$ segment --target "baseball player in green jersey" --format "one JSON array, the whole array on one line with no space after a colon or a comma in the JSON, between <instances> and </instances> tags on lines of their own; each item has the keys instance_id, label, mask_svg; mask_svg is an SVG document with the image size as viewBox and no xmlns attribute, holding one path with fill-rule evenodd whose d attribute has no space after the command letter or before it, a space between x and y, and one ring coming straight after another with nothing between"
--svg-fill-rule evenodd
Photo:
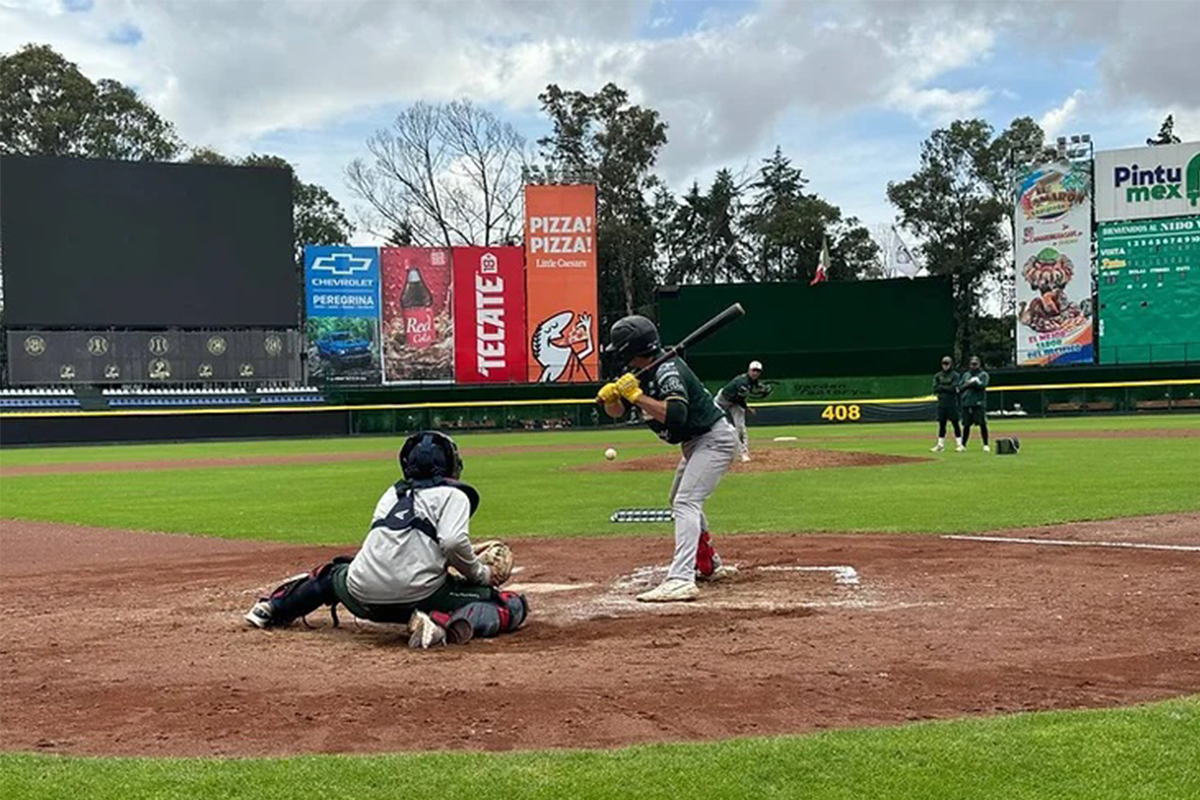
<instances>
[{"instance_id":1,"label":"baseball player in green jersey","mask_svg":"<svg viewBox=\"0 0 1200 800\"><path fill-rule=\"evenodd\" d=\"M932 448L932 452L943 452L945 445L946 424L948 420L952 422L955 435L956 451L961 452L965 450L960 425L959 393L960 375L953 367L953 359L949 356L945 356L941 363L942 370L933 377L933 392L937 398L938 437L936 445Z\"/></svg>"},{"instance_id":2,"label":"baseball player in green jersey","mask_svg":"<svg viewBox=\"0 0 1200 800\"><path fill-rule=\"evenodd\" d=\"M962 439L963 449L968 444L972 425L978 425L983 443L983 452L990 452L986 412L986 390L989 380L988 373L982 369L981 362L977 356L972 356L969 362L969 370L961 376L960 393L963 416L963 434Z\"/></svg>"},{"instance_id":3,"label":"baseball player in green jersey","mask_svg":"<svg viewBox=\"0 0 1200 800\"><path fill-rule=\"evenodd\" d=\"M760 361L755 360L750 362L747 372L737 376L722 388L716 399L719 406L726 411L738 434L740 442L740 457L743 462L750 462L746 422L747 414L755 414L754 410L748 406L748 399L753 398L763 398L770 394L772 387L759 382L763 367Z\"/></svg>"},{"instance_id":4,"label":"baseball player in green jersey","mask_svg":"<svg viewBox=\"0 0 1200 800\"><path fill-rule=\"evenodd\" d=\"M610 417L620 418L634 405L642 411L651 430L666 442L680 445L682 453L669 494L675 522L675 552L665 580L658 586L636 597L642 602L670 602L694 600L699 594L696 579L713 581L733 577L737 569L723 564L713 547L703 506L731 465L738 447L738 435L722 410L683 359L675 355L656 367L643 385L631 371L601 388L598 397ZM618 320L612 327L607 352L613 353L632 370L644 368L662 353L658 332L652 320L634 314Z\"/></svg>"}]
</instances>

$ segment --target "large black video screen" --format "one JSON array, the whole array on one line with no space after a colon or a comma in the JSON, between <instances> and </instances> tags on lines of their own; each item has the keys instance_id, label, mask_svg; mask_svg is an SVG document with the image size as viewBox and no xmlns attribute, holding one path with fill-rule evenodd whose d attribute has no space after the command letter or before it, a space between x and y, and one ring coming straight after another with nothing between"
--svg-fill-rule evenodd
<instances>
[{"instance_id":1,"label":"large black video screen","mask_svg":"<svg viewBox=\"0 0 1200 800\"><path fill-rule=\"evenodd\" d=\"M293 257L291 175L284 169L9 156L0 158L0 251L5 301L5 324L10 327L297 327L299 320L299 287Z\"/></svg>"}]
</instances>

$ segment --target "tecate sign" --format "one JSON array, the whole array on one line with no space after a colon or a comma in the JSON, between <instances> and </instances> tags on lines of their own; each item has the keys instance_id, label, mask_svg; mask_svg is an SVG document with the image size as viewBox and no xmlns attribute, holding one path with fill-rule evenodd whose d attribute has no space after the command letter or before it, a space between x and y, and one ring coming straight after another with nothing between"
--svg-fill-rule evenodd
<instances>
[{"instance_id":1,"label":"tecate sign","mask_svg":"<svg viewBox=\"0 0 1200 800\"><path fill-rule=\"evenodd\" d=\"M1200 142L1101 152L1096 154L1096 218L1097 222L1173 217L1200 213Z\"/></svg>"}]
</instances>

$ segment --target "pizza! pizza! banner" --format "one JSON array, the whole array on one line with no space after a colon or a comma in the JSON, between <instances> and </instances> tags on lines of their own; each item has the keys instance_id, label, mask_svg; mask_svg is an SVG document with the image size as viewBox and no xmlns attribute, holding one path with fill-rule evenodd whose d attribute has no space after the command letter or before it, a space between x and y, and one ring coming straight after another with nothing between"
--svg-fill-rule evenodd
<instances>
[{"instance_id":1,"label":"pizza! pizza! banner","mask_svg":"<svg viewBox=\"0 0 1200 800\"><path fill-rule=\"evenodd\" d=\"M598 314L596 239L596 190L594 185L529 185L525 191L526 314L528 341L528 381L552 383L591 382L599 378Z\"/></svg>"}]
</instances>

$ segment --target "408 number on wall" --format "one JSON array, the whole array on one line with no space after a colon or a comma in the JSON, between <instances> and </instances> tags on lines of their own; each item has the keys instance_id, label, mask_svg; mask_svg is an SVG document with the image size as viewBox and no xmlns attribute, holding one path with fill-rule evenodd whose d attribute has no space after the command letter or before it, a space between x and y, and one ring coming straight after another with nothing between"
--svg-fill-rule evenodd
<instances>
[{"instance_id":1,"label":"408 number on wall","mask_svg":"<svg viewBox=\"0 0 1200 800\"><path fill-rule=\"evenodd\" d=\"M833 422L858 421L862 420L862 410L860 406L856 404L832 404L826 406L821 414L821 418Z\"/></svg>"}]
</instances>

